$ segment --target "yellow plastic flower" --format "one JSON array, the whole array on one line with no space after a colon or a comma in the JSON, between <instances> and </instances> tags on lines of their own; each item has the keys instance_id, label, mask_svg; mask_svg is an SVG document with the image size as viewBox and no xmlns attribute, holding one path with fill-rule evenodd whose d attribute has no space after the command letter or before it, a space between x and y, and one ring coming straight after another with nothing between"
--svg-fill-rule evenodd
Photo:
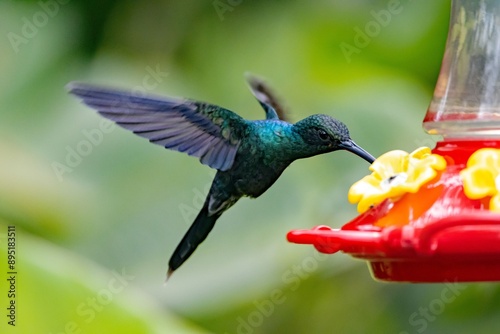
<instances>
[{"instance_id":1,"label":"yellow plastic flower","mask_svg":"<svg viewBox=\"0 0 500 334\"><path fill-rule=\"evenodd\" d=\"M467 162L467 167L460 172L460 175L463 182L464 192L467 197L471 199L479 199L491 196L489 204L490 211L500 212L500 149L484 148L478 150L471 155Z\"/></svg>"},{"instance_id":2,"label":"yellow plastic flower","mask_svg":"<svg viewBox=\"0 0 500 334\"><path fill-rule=\"evenodd\" d=\"M358 210L361 214L372 206L380 203L389 198L395 202L406 193L416 193L422 186L435 177L442 170L446 168L446 161L442 156L431 153L431 149L427 147L421 147L410 153L399 150L390 151L384 154L374 161L370 167L372 174L365 177L351 186L348 193L348 198L351 203L358 203Z\"/></svg>"}]
</instances>

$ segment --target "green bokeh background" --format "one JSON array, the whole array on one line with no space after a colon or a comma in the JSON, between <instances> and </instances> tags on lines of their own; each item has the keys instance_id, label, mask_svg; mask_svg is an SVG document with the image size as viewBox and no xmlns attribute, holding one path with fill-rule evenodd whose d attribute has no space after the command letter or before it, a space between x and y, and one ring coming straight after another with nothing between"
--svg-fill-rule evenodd
<instances>
[{"instance_id":1,"label":"green bokeh background","mask_svg":"<svg viewBox=\"0 0 500 334\"><path fill-rule=\"evenodd\" d=\"M214 173L191 157L167 151L116 127L102 133L100 117L67 94L64 85L74 80L199 99L224 106L249 119L263 118L263 112L246 87L243 75L247 70L265 77L285 101L294 121L315 113L331 114L347 123L355 141L376 156L393 149L412 150L420 146L433 146L436 139L424 134L421 125L439 71L448 27L450 1L399 1L398 13L380 17L395 1L168 1L97 1L59 0L23 1L0 1L0 288L0 333L472 333L499 332L500 289L494 284L388 284L373 281L364 263L341 254L325 257L311 247L288 244L284 237L289 230L324 224L337 227L356 216L355 207L347 202L347 188L368 172L366 162L342 151L294 163L271 189L257 200L243 199L222 217L213 232L189 261L163 286L168 258L193 219ZM7 228L16 225L17 317L15 328L7 325ZM375 28L361 46L355 32L371 26ZM68 153L86 148L88 153L67 166ZM354 47L360 47L346 58L340 46L348 44ZM86 133L93 133L98 139L88 148ZM64 171L54 169L57 162L69 167Z\"/></svg>"}]
</instances>

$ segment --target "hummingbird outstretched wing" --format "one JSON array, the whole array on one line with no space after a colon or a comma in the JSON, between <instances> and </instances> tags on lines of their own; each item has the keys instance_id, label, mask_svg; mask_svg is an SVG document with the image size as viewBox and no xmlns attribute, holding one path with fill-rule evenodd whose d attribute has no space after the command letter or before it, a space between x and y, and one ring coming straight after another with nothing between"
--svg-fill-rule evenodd
<instances>
[{"instance_id":1,"label":"hummingbird outstretched wing","mask_svg":"<svg viewBox=\"0 0 500 334\"><path fill-rule=\"evenodd\" d=\"M247 124L245 120L233 112L217 106L205 103L187 100L136 94L79 83L70 83L67 87L70 93L81 98L85 104L95 109L103 116L115 122L120 126L129 130L155 144L193 156L198 157L202 163L218 170L224 171L231 168L238 149L242 134Z\"/></svg>"},{"instance_id":2,"label":"hummingbird outstretched wing","mask_svg":"<svg viewBox=\"0 0 500 334\"><path fill-rule=\"evenodd\" d=\"M245 75L248 83L253 94L262 106L266 113L266 119L278 119L284 121L288 121L287 113L285 109L282 104L271 89L265 82L265 81L247 72Z\"/></svg>"}]
</instances>

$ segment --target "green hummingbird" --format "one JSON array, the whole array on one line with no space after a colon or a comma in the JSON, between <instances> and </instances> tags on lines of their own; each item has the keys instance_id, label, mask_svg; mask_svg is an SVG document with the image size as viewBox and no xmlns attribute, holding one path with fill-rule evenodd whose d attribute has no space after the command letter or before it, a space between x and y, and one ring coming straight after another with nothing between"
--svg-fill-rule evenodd
<instances>
[{"instance_id":1,"label":"green hummingbird","mask_svg":"<svg viewBox=\"0 0 500 334\"><path fill-rule=\"evenodd\" d=\"M186 261L209 234L218 218L242 197L257 198L272 186L286 168L295 160L309 157L338 150L347 150L372 163L375 158L355 143L351 138L347 126L339 120L323 114L315 114L293 124L285 121L284 109L264 81L249 75L248 79L251 91L266 112L266 120L246 120L230 110L208 103L185 99L134 94L122 91L79 83L72 83L68 85L69 92L81 98L85 104L95 109L104 117L144 138L155 144L199 158L201 163L217 170L205 202L199 213L170 258L167 278Z\"/></svg>"}]
</instances>

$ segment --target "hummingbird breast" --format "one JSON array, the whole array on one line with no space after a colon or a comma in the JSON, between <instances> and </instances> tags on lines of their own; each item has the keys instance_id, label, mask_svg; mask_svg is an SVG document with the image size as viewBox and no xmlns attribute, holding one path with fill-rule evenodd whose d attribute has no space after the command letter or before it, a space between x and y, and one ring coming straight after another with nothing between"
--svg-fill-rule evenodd
<instances>
[{"instance_id":1,"label":"hummingbird breast","mask_svg":"<svg viewBox=\"0 0 500 334\"><path fill-rule=\"evenodd\" d=\"M219 171L216 177L217 188L228 195L242 197L240 196L258 197L271 187L289 165L294 160L292 151L293 147L290 124L277 120L268 120L264 121L255 121L251 123L248 131L241 142L232 166L229 170L223 172Z\"/></svg>"},{"instance_id":2,"label":"hummingbird breast","mask_svg":"<svg viewBox=\"0 0 500 334\"><path fill-rule=\"evenodd\" d=\"M235 163L230 171L224 172L218 172L218 174L227 184L229 188L233 188L233 191L240 196L246 196L255 198L258 197L265 192L268 188L272 186L288 165L280 166L272 166L264 164L262 159L258 164L250 164L245 161L240 161L235 158Z\"/></svg>"},{"instance_id":3,"label":"hummingbird breast","mask_svg":"<svg viewBox=\"0 0 500 334\"><path fill-rule=\"evenodd\" d=\"M289 165L292 160L284 159L280 157L275 157L267 151L261 151L257 150L250 154L236 155L233 167L229 172L230 176L229 182L234 185L235 189L241 196L258 197L274 184L275 182Z\"/></svg>"}]
</instances>

